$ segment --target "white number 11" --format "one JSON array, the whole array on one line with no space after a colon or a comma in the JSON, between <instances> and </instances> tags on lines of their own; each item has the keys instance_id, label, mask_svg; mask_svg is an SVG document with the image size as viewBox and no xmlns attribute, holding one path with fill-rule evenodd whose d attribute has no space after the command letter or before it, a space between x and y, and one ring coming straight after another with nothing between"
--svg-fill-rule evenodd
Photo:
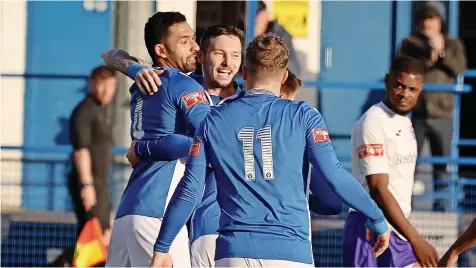
<instances>
[{"instance_id":1,"label":"white number 11","mask_svg":"<svg viewBox=\"0 0 476 268\"><path fill-rule=\"evenodd\" d=\"M255 170L254 145L254 127L243 127L238 134L238 139L242 141L243 143L244 163L246 180L251 181L256 180L255 174ZM261 149L263 164L263 175L266 180L270 180L274 179L272 145L271 126L267 125L260 129L255 137L261 141Z\"/></svg>"}]
</instances>

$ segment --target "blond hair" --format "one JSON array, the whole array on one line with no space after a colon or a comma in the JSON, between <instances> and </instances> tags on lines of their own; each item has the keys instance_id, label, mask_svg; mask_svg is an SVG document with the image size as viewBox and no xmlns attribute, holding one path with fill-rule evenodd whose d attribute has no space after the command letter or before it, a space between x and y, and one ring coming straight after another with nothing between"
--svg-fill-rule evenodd
<instances>
[{"instance_id":1,"label":"blond hair","mask_svg":"<svg viewBox=\"0 0 476 268\"><path fill-rule=\"evenodd\" d=\"M265 33L254 38L253 42L250 42L246 50L246 58L245 65L248 74L257 78L265 78L274 77L285 72L287 67L289 55L289 51L285 44L283 39L271 33Z\"/></svg>"}]
</instances>

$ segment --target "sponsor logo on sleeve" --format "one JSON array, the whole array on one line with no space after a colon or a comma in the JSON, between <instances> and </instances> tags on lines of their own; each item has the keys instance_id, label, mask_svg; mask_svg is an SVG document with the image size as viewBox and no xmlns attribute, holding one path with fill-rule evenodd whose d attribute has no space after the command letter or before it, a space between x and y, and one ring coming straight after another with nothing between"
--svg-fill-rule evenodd
<instances>
[{"instance_id":1,"label":"sponsor logo on sleeve","mask_svg":"<svg viewBox=\"0 0 476 268\"><path fill-rule=\"evenodd\" d=\"M329 142L330 142L330 138L327 130L325 129L319 128L315 128L313 129L312 130L313 137L314 139L314 143Z\"/></svg>"},{"instance_id":2,"label":"sponsor logo on sleeve","mask_svg":"<svg viewBox=\"0 0 476 268\"><path fill-rule=\"evenodd\" d=\"M372 156L384 156L384 152L383 145L381 144L365 144L361 146L357 149L358 157L361 159Z\"/></svg>"},{"instance_id":3,"label":"sponsor logo on sleeve","mask_svg":"<svg viewBox=\"0 0 476 268\"><path fill-rule=\"evenodd\" d=\"M182 97L182 101L186 107L188 109L189 109L198 104L207 104L209 103L204 91L200 90L183 95Z\"/></svg>"},{"instance_id":4,"label":"sponsor logo on sleeve","mask_svg":"<svg viewBox=\"0 0 476 268\"><path fill-rule=\"evenodd\" d=\"M194 141L191 146L190 148L189 155L190 156L198 156L200 151L200 147L201 145L199 141Z\"/></svg>"}]
</instances>

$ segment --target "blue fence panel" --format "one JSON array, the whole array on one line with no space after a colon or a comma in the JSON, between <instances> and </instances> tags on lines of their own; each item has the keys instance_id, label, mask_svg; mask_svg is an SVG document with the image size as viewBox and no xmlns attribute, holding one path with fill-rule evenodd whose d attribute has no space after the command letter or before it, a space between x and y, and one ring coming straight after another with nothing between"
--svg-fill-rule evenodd
<instances>
[{"instance_id":1,"label":"blue fence panel","mask_svg":"<svg viewBox=\"0 0 476 268\"><path fill-rule=\"evenodd\" d=\"M75 246L77 232L75 216L72 212L72 206L70 196L67 187L67 178L70 168L69 157L72 150L70 146L48 147L23 147L1 146L1 159L2 215L1 265L21 267L28 266L44 266L50 262L67 247ZM125 148L114 148L113 153L118 160L113 162L109 177L110 191L110 197L115 210L131 173L129 164L124 162ZM31 166L41 167L49 175L45 179L43 173L39 173L40 179L30 174L28 179L22 171ZM31 209L25 210L22 202L36 205L42 209ZM29 191L27 195L22 192Z\"/></svg>"}]
</instances>

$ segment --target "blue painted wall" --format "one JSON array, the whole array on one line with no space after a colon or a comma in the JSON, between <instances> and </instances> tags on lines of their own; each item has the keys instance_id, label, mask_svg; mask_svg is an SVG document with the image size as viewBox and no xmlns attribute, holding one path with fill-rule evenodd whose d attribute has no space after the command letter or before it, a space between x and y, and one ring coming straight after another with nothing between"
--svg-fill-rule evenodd
<instances>
[{"instance_id":1,"label":"blue painted wall","mask_svg":"<svg viewBox=\"0 0 476 268\"><path fill-rule=\"evenodd\" d=\"M24 141L24 146L46 146L69 145L68 120L73 108L85 95L87 91L87 76L92 68L102 63L100 56L102 51L112 46L112 21L111 14L112 2L106 2L106 9L100 12L96 9L88 10L83 7L83 1L69 2L38 2L32 1L27 4L27 44L25 96ZM30 209L65 209L69 197L66 188L51 193L47 191L49 184L53 183L51 175L55 174L54 178L64 178L63 174L69 170L63 165L56 166L50 165L29 163L24 165L23 174L23 207ZM56 183L67 184L61 181Z\"/></svg>"},{"instance_id":2,"label":"blue painted wall","mask_svg":"<svg viewBox=\"0 0 476 268\"><path fill-rule=\"evenodd\" d=\"M391 58L395 51L398 43L410 32L410 10L409 5L390 1L368 2L354 1L356 2L322 1L321 58L321 72L318 78L323 81L366 82L382 82L391 62ZM333 143L338 155L349 155L350 141L350 135L353 126L358 119L369 107L382 99L384 92L379 90L366 89L322 88L319 93L319 109L325 118L330 133L334 136ZM326 50L332 49L332 56L326 59Z\"/></svg>"}]
</instances>

